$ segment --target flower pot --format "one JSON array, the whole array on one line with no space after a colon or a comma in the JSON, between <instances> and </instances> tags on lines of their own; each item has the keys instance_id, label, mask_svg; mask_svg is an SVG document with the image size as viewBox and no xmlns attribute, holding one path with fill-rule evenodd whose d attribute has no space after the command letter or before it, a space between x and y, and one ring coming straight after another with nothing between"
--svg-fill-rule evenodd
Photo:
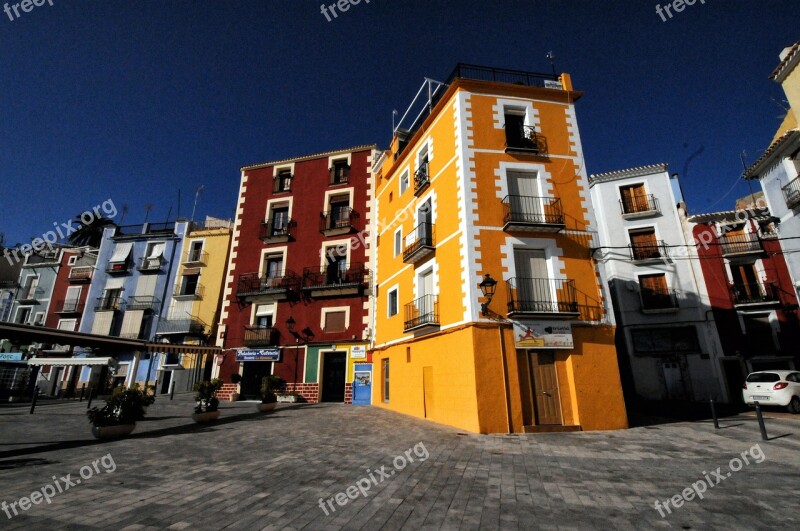
<instances>
[{"instance_id":1,"label":"flower pot","mask_svg":"<svg viewBox=\"0 0 800 531\"><path fill-rule=\"evenodd\" d=\"M192 414L192 418L194 421L199 423L212 421L217 419L220 415L220 411L218 410L212 412L194 413Z\"/></svg>"},{"instance_id":2,"label":"flower pot","mask_svg":"<svg viewBox=\"0 0 800 531\"><path fill-rule=\"evenodd\" d=\"M92 433L95 438L100 439L110 439L122 437L131 433L134 429L136 425L135 424L126 424L102 427L92 426Z\"/></svg>"},{"instance_id":3,"label":"flower pot","mask_svg":"<svg viewBox=\"0 0 800 531\"><path fill-rule=\"evenodd\" d=\"M277 395L277 400L278 402L287 403L295 403L299 400L297 395L291 395L285 394L287 395Z\"/></svg>"},{"instance_id":4,"label":"flower pot","mask_svg":"<svg viewBox=\"0 0 800 531\"><path fill-rule=\"evenodd\" d=\"M257 405L257 409L262 412L266 412L271 411L275 409L277 404L276 402L271 402L273 403L262 403Z\"/></svg>"}]
</instances>

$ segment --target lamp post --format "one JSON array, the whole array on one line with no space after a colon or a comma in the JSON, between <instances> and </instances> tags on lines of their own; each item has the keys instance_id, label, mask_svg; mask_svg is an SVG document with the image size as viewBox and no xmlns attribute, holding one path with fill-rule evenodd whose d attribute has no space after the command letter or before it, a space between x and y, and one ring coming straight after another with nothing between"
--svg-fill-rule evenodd
<instances>
[{"instance_id":1,"label":"lamp post","mask_svg":"<svg viewBox=\"0 0 800 531\"><path fill-rule=\"evenodd\" d=\"M497 281L491 278L490 274L485 274L483 281L479 285L484 297L486 297L486 302L481 304L481 312L483 316L487 316L489 312L488 307L495 293L496 289Z\"/></svg>"}]
</instances>

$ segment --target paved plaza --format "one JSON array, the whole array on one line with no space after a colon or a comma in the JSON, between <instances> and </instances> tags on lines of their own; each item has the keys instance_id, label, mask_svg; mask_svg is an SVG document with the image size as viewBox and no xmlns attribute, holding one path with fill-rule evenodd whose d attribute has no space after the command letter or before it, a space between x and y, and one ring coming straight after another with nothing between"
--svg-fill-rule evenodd
<instances>
[{"instance_id":1,"label":"paved plaza","mask_svg":"<svg viewBox=\"0 0 800 531\"><path fill-rule=\"evenodd\" d=\"M253 402L223 403L221 419L208 426L192 423L190 395L158 400L130 437L111 442L93 440L85 414L86 402L41 402L32 416L26 406L0 406L0 502L4 502L0 529L479 529L652 529L800 528L800 418L767 414L768 441L761 441L755 417L745 415L723 419L719 431L708 421L665 423L612 432L485 436L470 434L375 408L327 404L281 404L273 413L257 413ZM660 500L661 514L653 505Z\"/></svg>"}]
</instances>

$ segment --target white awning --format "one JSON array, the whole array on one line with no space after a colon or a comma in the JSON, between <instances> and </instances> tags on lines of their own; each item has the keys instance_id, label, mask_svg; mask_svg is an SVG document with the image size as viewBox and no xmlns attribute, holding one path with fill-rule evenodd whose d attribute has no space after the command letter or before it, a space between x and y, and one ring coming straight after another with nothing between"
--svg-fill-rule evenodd
<instances>
[{"instance_id":1,"label":"white awning","mask_svg":"<svg viewBox=\"0 0 800 531\"><path fill-rule=\"evenodd\" d=\"M165 243L158 243L153 245L150 254L148 258L154 259L162 256L165 248Z\"/></svg>"},{"instance_id":2,"label":"white awning","mask_svg":"<svg viewBox=\"0 0 800 531\"><path fill-rule=\"evenodd\" d=\"M109 262L116 263L125 262L130 254L133 246L133 242L128 242L124 243L120 243L116 245L114 252Z\"/></svg>"},{"instance_id":3,"label":"white awning","mask_svg":"<svg viewBox=\"0 0 800 531\"><path fill-rule=\"evenodd\" d=\"M32 366L56 366L60 367L69 366L99 366L116 365L116 360L111 357L75 358L40 358L36 357L28 360L28 364Z\"/></svg>"}]
</instances>

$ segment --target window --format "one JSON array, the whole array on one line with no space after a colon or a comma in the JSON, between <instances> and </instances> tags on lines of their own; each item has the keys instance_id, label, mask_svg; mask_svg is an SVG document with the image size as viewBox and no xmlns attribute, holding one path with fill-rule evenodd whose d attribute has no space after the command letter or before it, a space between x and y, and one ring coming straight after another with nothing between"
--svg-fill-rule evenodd
<instances>
[{"instance_id":1,"label":"window","mask_svg":"<svg viewBox=\"0 0 800 531\"><path fill-rule=\"evenodd\" d=\"M270 236L276 237L277 236L284 236L288 234L289 222L289 209L288 205L280 205L272 208L270 218Z\"/></svg>"},{"instance_id":2,"label":"window","mask_svg":"<svg viewBox=\"0 0 800 531\"><path fill-rule=\"evenodd\" d=\"M405 170L402 174L399 181L400 192L401 196L409 187L409 170Z\"/></svg>"},{"instance_id":3,"label":"window","mask_svg":"<svg viewBox=\"0 0 800 531\"><path fill-rule=\"evenodd\" d=\"M349 166L346 159L333 161L333 165L330 169L330 184L334 185L337 184L344 184L348 182L349 178Z\"/></svg>"},{"instance_id":4,"label":"window","mask_svg":"<svg viewBox=\"0 0 800 531\"><path fill-rule=\"evenodd\" d=\"M623 214L628 214L644 212L652 210L645 190L644 183L619 187L622 200L622 208Z\"/></svg>"},{"instance_id":5,"label":"window","mask_svg":"<svg viewBox=\"0 0 800 531\"><path fill-rule=\"evenodd\" d=\"M391 317L395 315L399 312L399 303L398 288L393 288L388 291L387 314L388 317Z\"/></svg>"},{"instance_id":6,"label":"window","mask_svg":"<svg viewBox=\"0 0 800 531\"><path fill-rule=\"evenodd\" d=\"M70 256L68 260L68 266L72 266L76 264L78 260L79 256L77 255L72 255L74 256Z\"/></svg>"},{"instance_id":7,"label":"window","mask_svg":"<svg viewBox=\"0 0 800 531\"><path fill-rule=\"evenodd\" d=\"M506 146L508 148L526 151L537 152L538 148L532 127L525 125L525 113L524 109L512 108L506 108L504 111Z\"/></svg>"},{"instance_id":8,"label":"window","mask_svg":"<svg viewBox=\"0 0 800 531\"><path fill-rule=\"evenodd\" d=\"M385 357L382 361L382 398L383 402L388 403L389 401L389 387L390 389L389 380L389 359Z\"/></svg>"},{"instance_id":9,"label":"window","mask_svg":"<svg viewBox=\"0 0 800 531\"><path fill-rule=\"evenodd\" d=\"M324 327L323 329L325 333L336 333L345 332L346 328L346 323L347 311L331 311L325 312L324 319Z\"/></svg>"},{"instance_id":10,"label":"window","mask_svg":"<svg viewBox=\"0 0 800 531\"><path fill-rule=\"evenodd\" d=\"M340 284L346 282L347 278L347 256L340 256L328 256L326 274L326 284L330 285L335 284Z\"/></svg>"},{"instance_id":11,"label":"window","mask_svg":"<svg viewBox=\"0 0 800 531\"><path fill-rule=\"evenodd\" d=\"M36 312L34 318L34 323L32 323L36 326L43 326L44 324L45 316L44 312Z\"/></svg>"},{"instance_id":12,"label":"window","mask_svg":"<svg viewBox=\"0 0 800 531\"><path fill-rule=\"evenodd\" d=\"M349 194L332 196L329 201L328 207L326 229L345 229L351 227L351 217L350 198Z\"/></svg>"},{"instance_id":13,"label":"window","mask_svg":"<svg viewBox=\"0 0 800 531\"><path fill-rule=\"evenodd\" d=\"M146 246L144 258L142 262L142 270L148 270L159 269L162 262L165 246L165 242L149 242Z\"/></svg>"},{"instance_id":14,"label":"window","mask_svg":"<svg viewBox=\"0 0 800 531\"><path fill-rule=\"evenodd\" d=\"M39 277L31 275L26 278L22 293L21 300L34 300L37 298Z\"/></svg>"},{"instance_id":15,"label":"window","mask_svg":"<svg viewBox=\"0 0 800 531\"><path fill-rule=\"evenodd\" d=\"M283 276L283 254L273 254L271 255L266 255L264 259L264 276L268 279L275 279Z\"/></svg>"},{"instance_id":16,"label":"window","mask_svg":"<svg viewBox=\"0 0 800 531\"><path fill-rule=\"evenodd\" d=\"M640 292L643 310L665 309L675 308L676 304L673 296L668 287L666 275L662 273L660 274L651 274L639 276Z\"/></svg>"},{"instance_id":17,"label":"window","mask_svg":"<svg viewBox=\"0 0 800 531\"><path fill-rule=\"evenodd\" d=\"M255 316L255 320L254 325L259 328L269 328L273 326L274 318L274 305L260 305L256 307Z\"/></svg>"},{"instance_id":18,"label":"window","mask_svg":"<svg viewBox=\"0 0 800 531\"><path fill-rule=\"evenodd\" d=\"M657 259L662 257L660 245L656 238L655 228L644 228L629 231L629 235L631 244L632 256L633 260L642 260Z\"/></svg>"},{"instance_id":19,"label":"window","mask_svg":"<svg viewBox=\"0 0 800 531\"><path fill-rule=\"evenodd\" d=\"M118 310L122 294L122 288L106 288L104 292L97 310Z\"/></svg>"},{"instance_id":20,"label":"window","mask_svg":"<svg viewBox=\"0 0 800 531\"><path fill-rule=\"evenodd\" d=\"M57 328L58 330L71 331L76 331L77 325L77 319L61 319L58 321Z\"/></svg>"},{"instance_id":21,"label":"window","mask_svg":"<svg viewBox=\"0 0 800 531\"><path fill-rule=\"evenodd\" d=\"M203 241L194 241L191 242L188 259L189 262L200 262L201 260L203 245Z\"/></svg>"},{"instance_id":22,"label":"window","mask_svg":"<svg viewBox=\"0 0 800 531\"><path fill-rule=\"evenodd\" d=\"M184 274L182 278L180 290L178 295L194 295L198 292L199 280L199 274L190 274L188 275Z\"/></svg>"},{"instance_id":23,"label":"window","mask_svg":"<svg viewBox=\"0 0 800 531\"><path fill-rule=\"evenodd\" d=\"M18 324L27 324L30 318L31 310L30 308L19 308L16 317L15 322Z\"/></svg>"},{"instance_id":24,"label":"window","mask_svg":"<svg viewBox=\"0 0 800 531\"><path fill-rule=\"evenodd\" d=\"M291 183L292 179L291 170L287 169L279 170L275 178L275 185L274 192L289 192L291 189Z\"/></svg>"},{"instance_id":25,"label":"window","mask_svg":"<svg viewBox=\"0 0 800 531\"><path fill-rule=\"evenodd\" d=\"M402 229L397 229L394 234L394 257L398 256L402 251Z\"/></svg>"}]
</instances>

